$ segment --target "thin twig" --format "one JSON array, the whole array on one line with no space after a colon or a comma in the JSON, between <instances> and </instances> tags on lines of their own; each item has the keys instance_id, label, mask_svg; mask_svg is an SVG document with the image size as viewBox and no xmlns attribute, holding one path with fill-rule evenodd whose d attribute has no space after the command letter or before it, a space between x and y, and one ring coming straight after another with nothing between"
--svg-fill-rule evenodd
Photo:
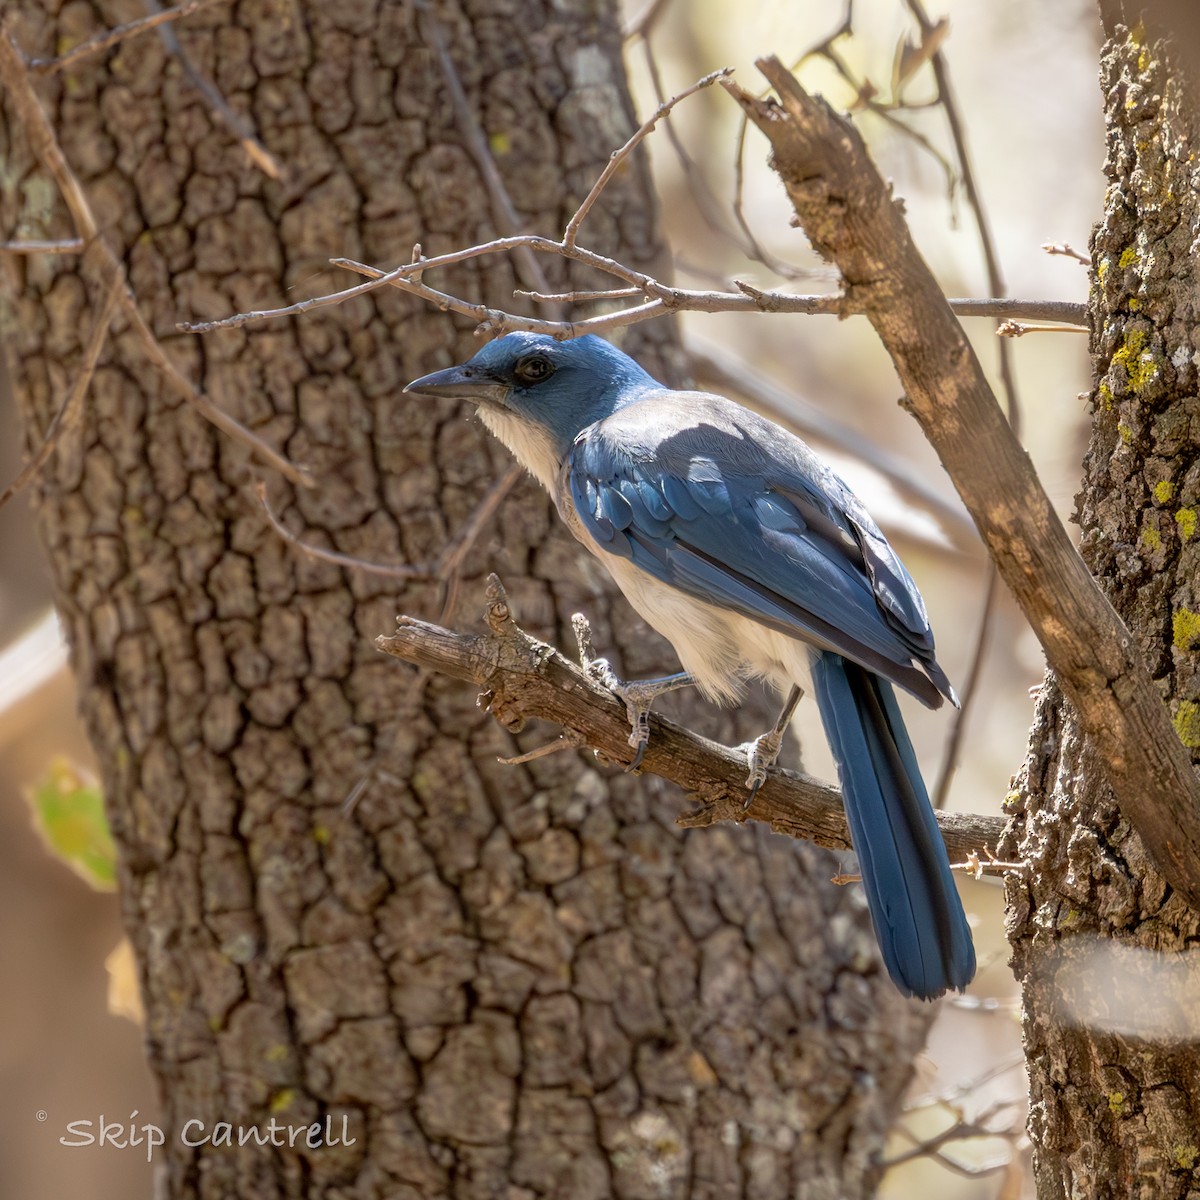
<instances>
[{"instance_id":1,"label":"thin twig","mask_svg":"<svg viewBox=\"0 0 1200 1200\"><path fill-rule=\"evenodd\" d=\"M38 450L13 481L0 495L0 509L27 485L47 461L64 435L77 424L101 351L106 340L114 309L118 301L122 283L119 277L114 276L110 281L109 287L90 332L78 374L68 394L50 422Z\"/></svg>"},{"instance_id":2,"label":"thin twig","mask_svg":"<svg viewBox=\"0 0 1200 1200\"><path fill-rule=\"evenodd\" d=\"M0 242L0 251L21 254L34 254L38 253L59 254L81 253L87 243L81 238L58 240L24 240Z\"/></svg>"},{"instance_id":3,"label":"thin twig","mask_svg":"<svg viewBox=\"0 0 1200 1200\"><path fill-rule=\"evenodd\" d=\"M1085 334L1089 331L1082 325L1061 323L1045 324L1033 324L1012 320L1005 320L999 324L996 331L998 336L1003 339L1008 339L1021 337L1027 334L1043 332Z\"/></svg>"},{"instance_id":4,"label":"thin twig","mask_svg":"<svg viewBox=\"0 0 1200 1200\"><path fill-rule=\"evenodd\" d=\"M729 226L724 219L721 205L699 165L688 152L673 123L668 121L663 127L663 131L675 154L689 189L689 193L700 215L712 231L747 257L767 264L764 256L755 252L762 249L754 239ZM646 66L657 101L660 105L668 101L657 57L649 37L644 35L642 42ZM786 278L802 278L806 273L800 268L789 268L789 264L780 262L777 266L790 269L775 271Z\"/></svg>"},{"instance_id":5,"label":"thin twig","mask_svg":"<svg viewBox=\"0 0 1200 1200\"><path fill-rule=\"evenodd\" d=\"M214 83L196 68L182 46L175 30L166 24L159 28L160 39L169 53L176 57L184 74L192 85L201 95L218 122L239 142L254 165L271 179L278 180L283 176L282 166L261 141L248 119L234 111ZM144 5L153 15L161 15L163 11L156 0L143 0Z\"/></svg>"},{"instance_id":6,"label":"thin twig","mask_svg":"<svg viewBox=\"0 0 1200 1200\"><path fill-rule=\"evenodd\" d=\"M310 558L345 568L360 570L373 574L395 579L425 581L435 578L436 568L406 564L386 564L378 563L306 543L289 531L271 508L266 495L266 485L260 481L255 484L255 490L265 515L277 534L291 547Z\"/></svg>"},{"instance_id":7,"label":"thin twig","mask_svg":"<svg viewBox=\"0 0 1200 1200\"><path fill-rule=\"evenodd\" d=\"M508 757L498 757L497 762L503 765L519 765L557 753L567 750L579 748L583 743L583 739L576 733L568 731L553 741L524 753Z\"/></svg>"},{"instance_id":8,"label":"thin twig","mask_svg":"<svg viewBox=\"0 0 1200 1200\"><path fill-rule=\"evenodd\" d=\"M1090 257L1076 250L1067 243L1044 243L1040 248L1049 255L1056 255L1069 257L1086 267L1091 267Z\"/></svg>"},{"instance_id":9,"label":"thin twig","mask_svg":"<svg viewBox=\"0 0 1200 1200\"><path fill-rule=\"evenodd\" d=\"M393 286L427 300L441 308L467 315L495 330L545 333L561 339L635 323L668 312L754 312L844 316L846 307L843 295L807 295L759 289L739 280L739 292L699 291L672 287L576 244L572 249L542 235L528 234L501 238L384 271L351 259L335 258L330 263L369 276L369 282L274 309L249 311L210 321L182 322L175 326L179 331L198 334L296 315L349 300L381 286ZM536 250L579 261L627 281L630 287L619 291L630 296L652 294L653 301L580 322L552 321L504 312L433 289L413 278L433 269L478 257L512 250L519 246L529 246ZM1013 315L1086 323L1086 306L1081 303L1017 299L950 298L946 301L958 316L997 319ZM538 293L520 293L536 299Z\"/></svg>"},{"instance_id":10,"label":"thin twig","mask_svg":"<svg viewBox=\"0 0 1200 1200\"><path fill-rule=\"evenodd\" d=\"M49 74L71 67L86 58L103 52L129 39L148 32L161 25L178 20L227 0L187 0L187 2L95 35L80 44L64 55L48 58L35 58L28 60L28 67L38 74Z\"/></svg>"},{"instance_id":11,"label":"thin twig","mask_svg":"<svg viewBox=\"0 0 1200 1200\"><path fill-rule=\"evenodd\" d=\"M535 291L515 290L514 297L528 299L538 303L581 303L624 299L643 294L642 289L633 287L603 289L587 291L571 291L555 293L543 293Z\"/></svg>"},{"instance_id":12,"label":"thin twig","mask_svg":"<svg viewBox=\"0 0 1200 1200\"><path fill-rule=\"evenodd\" d=\"M443 582L452 590L463 562L505 498L522 476L524 470L514 463L501 479L493 484L454 538L447 543L432 564L392 564L380 563L307 543L291 532L272 509L267 498L265 483L259 481L255 486L256 494L268 521L280 538L297 551L315 560L388 578L406 581ZM451 607L449 596L443 607L442 621L447 619L446 609Z\"/></svg>"},{"instance_id":13,"label":"thin twig","mask_svg":"<svg viewBox=\"0 0 1200 1200\"><path fill-rule=\"evenodd\" d=\"M723 68L711 73L661 104L628 140L624 145L614 152L590 191L566 225L562 241L563 247L570 248L575 244L580 226L613 174L640 143L671 110L683 100L720 80L728 78L732 73L732 68Z\"/></svg>"},{"instance_id":14,"label":"thin twig","mask_svg":"<svg viewBox=\"0 0 1200 1200\"><path fill-rule=\"evenodd\" d=\"M515 462L501 478L492 485L453 540L445 546L439 555L437 575L446 585L446 594L439 617L440 621L450 621L456 606L462 564L504 500L524 475L524 468Z\"/></svg>"},{"instance_id":15,"label":"thin twig","mask_svg":"<svg viewBox=\"0 0 1200 1200\"><path fill-rule=\"evenodd\" d=\"M649 0L645 8L631 20L626 27L623 34L625 40L631 40L638 37L646 38L662 15L671 0Z\"/></svg>"},{"instance_id":16,"label":"thin twig","mask_svg":"<svg viewBox=\"0 0 1200 1200\"><path fill-rule=\"evenodd\" d=\"M474 109L468 99L459 74L449 51L440 24L427 0L416 0L418 31L437 56L455 116L455 121L479 170L489 198L493 221L498 232L504 237L517 233L523 224L497 166L487 138L481 128ZM530 286L542 292L549 292L549 283L534 252L527 247L518 247L513 253L519 270Z\"/></svg>"}]
</instances>

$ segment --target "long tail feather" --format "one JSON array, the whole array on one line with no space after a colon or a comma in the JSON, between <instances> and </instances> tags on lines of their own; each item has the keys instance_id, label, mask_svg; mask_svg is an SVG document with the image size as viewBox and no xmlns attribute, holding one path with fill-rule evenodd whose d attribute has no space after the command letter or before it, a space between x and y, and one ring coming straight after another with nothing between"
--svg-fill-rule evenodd
<instances>
[{"instance_id":1,"label":"long tail feather","mask_svg":"<svg viewBox=\"0 0 1200 1200\"><path fill-rule=\"evenodd\" d=\"M890 976L904 993L931 999L950 989L963 989L975 973L975 956L970 932L912 746L889 683L837 654L819 653L813 658L813 680L822 720L839 768L847 817L876 934Z\"/></svg>"}]
</instances>

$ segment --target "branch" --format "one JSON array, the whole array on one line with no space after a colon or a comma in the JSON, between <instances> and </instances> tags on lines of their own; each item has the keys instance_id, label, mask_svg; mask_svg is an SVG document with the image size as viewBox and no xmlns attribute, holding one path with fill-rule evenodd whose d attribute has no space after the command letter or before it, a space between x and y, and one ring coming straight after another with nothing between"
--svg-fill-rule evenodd
<instances>
[{"instance_id":1,"label":"branch","mask_svg":"<svg viewBox=\"0 0 1200 1200\"><path fill-rule=\"evenodd\" d=\"M98 260L106 283L120 282L119 300L150 357L177 390L206 420L298 486L311 487L314 482L305 470L293 464L195 388L179 370L145 320L127 283L124 266L100 233L87 196L68 163L50 123L32 86L22 53L7 30L0 27L0 81L11 96L33 155L54 180L70 213L76 233Z\"/></svg>"},{"instance_id":2,"label":"branch","mask_svg":"<svg viewBox=\"0 0 1200 1200\"><path fill-rule=\"evenodd\" d=\"M56 58L34 58L28 61L29 68L38 73L52 73L71 67L86 58L103 52L123 42L160 26L183 18L228 0L189 0L187 2L100 33L86 40L67 53Z\"/></svg>"},{"instance_id":3,"label":"branch","mask_svg":"<svg viewBox=\"0 0 1200 1200\"><path fill-rule=\"evenodd\" d=\"M565 730L561 746L586 745L613 762L628 762L632 754L625 705L553 648L530 637L515 625L498 579L490 577L487 618L492 633L475 635L459 633L402 615L395 635L376 638L377 648L409 662L486 688L481 701L504 726L516 732L530 716L549 721ZM759 820L781 833L843 850L851 845L839 791L815 779L790 771L772 770L748 809L744 809L746 764L744 755L698 736L653 714L650 737L640 768L677 784L700 800L701 807L677 819L684 827L702 826L725 820ZM937 818L952 862L990 859L1005 823L1001 817L938 813ZM1000 873L1009 868L983 861L972 873Z\"/></svg>"},{"instance_id":4,"label":"branch","mask_svg":"<svg viewBox=\"0 0 1200 1200\"><path fill-rule=\"evenodd\" d=\"M856 129L821 100L807 94L776 58L757 62L782 101L762 101L727 81L724 85L773 145L773 164L785 184L799 220L815 249L842 271L847 307L867 315L893 360L911 410L948 471L1004 578L1031 624L1105 766L1114 794L1162 874L1198 908L1200 901L1200 781L1127 630L1076 551L997 402L970 345L913 242L889 188L877 172Z\"/></svg>"},{"instance_id":5,"label":"branch","mask_svg":"<svg viewBox=\"0 0 1200 1200\"><path fill-rule=\"evenodd\" d=\"M108 290L90 332L79 371L69 392L47 428L40 446L12 483L0 493L0 508L24 488L48 460L64 435L78 424L84 401L109 331L109 326L122 289L121 279L114 277L109 284Z\"/></svg>"},{"instance_id":6,"label":"branch","mask_svg":"<svg viewBox=\"0 0 1200 1200\"><path fill-rule=\"evenodd\" d=\"M214 83L197 69L183 48L175 31L170 25L163 25L159 30L159 37L168 53L175 56L184 75L206 103L212 116L238 141L252 163L272 180L280 180L283 175L282 166L261 141L248 119L234 110ZM166 12L160 9L157 0L143 0L143 4L156 16L166 16Z\"/></svg>"}]
</instances>

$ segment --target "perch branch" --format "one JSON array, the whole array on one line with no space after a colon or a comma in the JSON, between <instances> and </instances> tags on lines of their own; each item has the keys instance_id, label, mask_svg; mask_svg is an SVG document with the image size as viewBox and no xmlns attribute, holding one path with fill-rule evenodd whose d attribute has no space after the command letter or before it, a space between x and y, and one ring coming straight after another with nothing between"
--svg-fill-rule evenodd
<instances>
[{"instance_id":1,"label":"perch branch","mask_svg":"<svg viewBox=\"0 0 1200 1200\"><path fill-rule=\"evenodd\" d=\"M629 727L624 704L556 650L527 636L513 621L502 589L493 575L488 591L488 634L463 634L402 615L395 635L377 638L378 649L417 665L485 688L481 701L509 729L518 729L528 717L549 721L614 763L630 761ZM847 848L850 843L839 791L803 774L773 769L749 808L745 809L745 756L694 734L653 714L650 737L641 768L673 782L698 798L701 807L678 818L681 826L702 826L725 820L759 820L771 825L772 830L834 848ZM952 861L965 861L996 846L1004 818L938 813L938 821ZM980 869L988 873L1001 873L986 860Z\"/></svg>"}]
</instances>

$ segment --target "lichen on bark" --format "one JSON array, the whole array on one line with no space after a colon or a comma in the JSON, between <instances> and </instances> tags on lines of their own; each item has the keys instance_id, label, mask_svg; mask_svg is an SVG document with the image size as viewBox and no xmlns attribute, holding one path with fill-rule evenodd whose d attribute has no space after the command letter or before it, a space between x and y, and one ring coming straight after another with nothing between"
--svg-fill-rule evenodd
<instances>
[{"instance_id":1,"label":"lichen on bark","mask_svg":"<svg viewBox=\"0 0 1200 1200\"><path fill-rule=\"evenodd\" d=\"M1009 878L1010 931L1017 974L1024 987L1024 1033L1031 1080L1031 1132L1039 1196L1186 1197L1200 1189L1196 1133L1200 1123L1200 1078L1193 1026L1177 1003L1198 982L1187 951L1200 931L1200 918L1163 882L1113 802L1102 771L1052 678L1039 696L1028 754L1019 778L1013 823L1002 857L1022 859L1028 869ZM1195 240L1200 221L1194 106L1167 48L1137 31L1113 27L1100 63L1107 127L1105 212L1092 240L1093 422L1078 507L1082 552L1135 637L1183 739L1197 758L1189 730L1200 683L1194 625L1200 564L1193 510L1200 501L1200 400L1196 399L1200 355Z\"/></svg>"}]
</instances>

